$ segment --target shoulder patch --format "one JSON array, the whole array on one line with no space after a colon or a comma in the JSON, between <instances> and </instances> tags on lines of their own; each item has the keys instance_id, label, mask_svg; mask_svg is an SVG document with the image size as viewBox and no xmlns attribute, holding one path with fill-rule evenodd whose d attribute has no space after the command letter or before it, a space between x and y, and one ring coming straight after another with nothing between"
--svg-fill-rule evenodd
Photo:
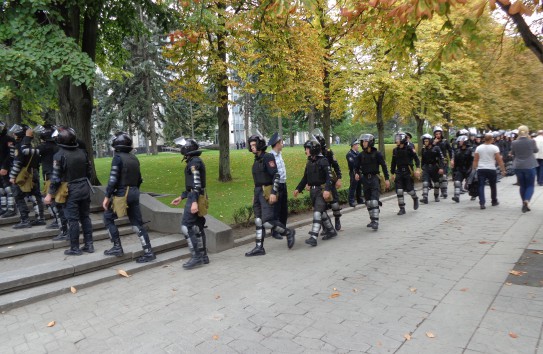
<instances>
[{"instance_id":1,"label":"shoulder patch","mask_svg":"<svg viewBox=\"0 0 543 354\"><path fill-rule=\"evenodd\" d=\"M268 162L268 163L271 168L275 168L276 167L275 160L271 160L269 161Z\"/></svg>"},{"instance_id":2,"label":"shoulder patch","mask_svg":"<svg viewBox=\"0 0 543 354\"><path fill-rule=\"evenodd\" d=\"M17 149L15 149L14 154L14 155L16 158L19 154L19 150Z\"/></svg>"},{"instance_id":3,"label":"shoulder patch","mask_svg":"<svg viewBox=\"0 0 543 354\"><path fill-rule=\"evenodd\" d=\"M192 172L196 171L197 169L195 165L192 165L190 169L191 169Z\"/></svg>"}]
</instances>

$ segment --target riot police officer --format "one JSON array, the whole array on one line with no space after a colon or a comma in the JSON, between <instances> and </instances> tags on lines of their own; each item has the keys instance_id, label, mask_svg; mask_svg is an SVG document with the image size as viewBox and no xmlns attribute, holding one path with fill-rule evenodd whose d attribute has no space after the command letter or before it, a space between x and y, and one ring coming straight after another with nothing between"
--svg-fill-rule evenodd
<instances>
[{"instance_id":1,"label":"riot police officer","mask_svg":"<svg viewBox=\"0 0 543 354\"><path fill-rule=\"evenodd\" d=\"M12 217L16 215L15 206L15 201L13 195L13 190L9 178L9 172L12 166L13 161L15 140L7 133L7 126L4 122L0 121L0 215L4 218Z\"/></svg>"},{"instance_id":2,"label":"riot police officer","mask_svg":"<svg viewBox=\"0 0 543 354\"><path fill-rule=\"evenodd\" d=\"M378 231L379 221L379 207L381 204L379 200L380 192L380 174L379 167L381 167L384 176L386 189L390 189L389 173L383 155L374 147L375 141L373 134L362 134L359 139L362 145L362 150L357 157L355 178L361 181L364 193L364 197L366 201L366 205L370 218L370 223L366 226Z\"/></svg>"},{"instance_id":3,"label":"riot police officer","mask_svg":"<svg viewBox=\"0 0 543 354\"><path fill-rule=\"evenodd\" d=\"M143 222L141 214L139 201L140 195L139 187L143 181L141 176L139 159L134 155L130 153L133 149L131 136L124 132L117 132L112 140L111 145L114 150L114 155L112 160L111 169L104 199L102 205L104 209L104 213L103 218L105 226L108 230L113 247L111 249L104 251L104 255L120 257L124 255L118 229L114 222L118 215L111 205L112 197L119 198L126 198L126 203L127 207L126 212L134 231L136 232L143 248L144 254L136 259L136 263L145 263L157 259L153 252L147 231L143 226Z\"/></svg>"},{"instance_id":4,"label":"riot police officer","mask_svg":"<svg viewBox=\"0 0 543 354\"><path fill-rule=\"evenodd\" d=\"M255 217L256 235L255 240L256 244L254 248L245 254L247 256L256 256L265 255L265 250L263 246L264 241L263 234L266 227L271 228L271 232L277 231L281 235L287 237L287 245L289 249L293 247L295 240L295 230L286 228L286 226L276 219L273 204L277 202L278 189L280 177L275 160L274 154L264 152L267 147L265 139L261 135L254 134L248 140L248 148L255 156L252 171L254 183L253 208Z\"/></svg>"},{"instance_id":5,"label":"riot police officer","mask_svg":"<svg viewBox=\"0 0 543 354\"><path fill-rule=\"evenodd\" d=\"M341 223L340 219L342 215L341 210L339 203L339 199L338 188L341 188L341 183L342 175L340 167L338 162L333 152L330 148L327 148L327 142L323 134L319 128L313 130L312 134L316 139L320 145L322 154L328 161L332 174L332 181L333 183L330 190L333 199L330 203L331 208L335 219L335 228L338 232L341 228Z\"/></svg>"},{"instance_id":6,"label":"riot police officer","mask_svg":"<svg viewBox=\"0 0 543 354\"><path fill-rule=\"evenodd\" d=\"M433 184L435 201L439 203L439 196L441 176L444 172L443 168L444 164L444 159L440 148L433 145L433 137L429 134L424 134L421 139L423 146L421 152L421 163L423 172L422 181L422 197L421 202L428 205L428 197L430 185Z\"/></svg>"},{"instance_id":7,"label":"riot police officer","mask_svg":"<svg viewBox=\"0 0 543 354\"><path fill-rule=\"evenodd\" d=\"M311 230L309 233L310 237L304 242L312 246L317 246L317 240L321 226L325 229L321 236L324 241L331 238L337 236L337 231L333 226L329 217L326 211L326 203L333 198L331 192L333 183L331 171L327 158L323 156L321 146L317 140L309 140L304 143L305 154L308 158L303 177L294 191L294 197L297 198L298 194L304 190L307 184L310 191L310 196L313 207L313 222Z\"/></svg>"},{"instance_id":8,"label":"riot police officer","mask_svg":"<svg viewBox=\"0 0 543 354\"><path fill-rule=\"evenodd\" d=\"M184 199L187 199L183 214L181 230L186 240L191 253L191 259L182 266L186 269L191 269L200 265L209 263L209 258L207 254L206 241L206 236L204 230L206 221L204 212L208 205L201 205L207 203L206 184L206 170L205 165L200 156L202 152L195 140L191 139L178 138L174 142L181 147L180 151L187 163L185 170L185 189L180 196L174 199L170 204L177 205Z\"/></svg>"},{"instance_id":9,"label":"riot police officer","mask_svg":"<svg viewBox=\"0 0 543 354\"><path fill-rule=\"evenodd\" d=\"M14 124L10 130L14 137L16 142L15 149L15 156L12 167L10 171L10 180L14 193L15 201L20 214L20 222L12 227L16 229L28 228L34 225L45 225L43 200L39 188L39 167L40 161L39 150L32 147L33 131L26 125L22 125ZM20 186L15 183L20 173L24 173L23 168L26 168L30 174L32 181L32 185L31 190L23 191ZM30 222L29 218L29 211L25 197L34 197L37 209L36 221Z\"/></svg>"},{"instance_id":10,"label":"riot police officer","mask_svg":"<svg viewBox=\"0 0 543 354\"><path fill-rule=\"evenodd\" d=\"M441 198L446 199L448 195L448 171L449 161L453 161L454 157L454 153L450 143L444 138L443 133L443 129L439 126L435 126L433 130L434 139L433 140L433 144L437 146L441 149L444 160L443 173L440 177Z\"/></svg>"},{"instance_id":11,"label":"riot police officer","mask_svg":"<svg viewBox=\"0 0 543 354\"><path fill-rule=\"evenodd\" d=\"M51 181L48 193L45 198L45 202L48 206L61 187L63 181L66 185L68 194L66 200L64 212L68 222L68 231L70 238L70 248L63 253L66 255L80 255L84 252L90 253L94 252L92 223L90 217L90 199L91 187L89 179L91 176L91 165L85 150L78 148L77 137L73 128L62 126L58 126L52 136L55 140L59 149L53 158L53 171L51 177ZM79 224L80 222L83 230L84 245L80 250L79 245L79 235L80 229Z\"/></svg>"},{"instance_id":12,"label":"riot police officer","mask_svg":"<svg viewBox=\"0 0 543 354\"><path fill-rule=\"evenodd\" d=\"M396 175L395 181L398 204L400 209L397 215L402 215L406 213L405 209L404 192L406 192L412 197L414 205L413 206L414 210L417 210L419 206L419 202L414 187L414 182L411 169L412 163L414 160L416 166L415 177L420 177L420 161L414 149L409 146L406 134L404 133L397 133L395 136L395 140L397 147L393 149L391 165L391 173Z\"/></svg>"},{"instance_id":13,"label":"riot police officer","mask_svg":"<svg viewBox=\"0 0 543 354\"><path fill-rule=\"evenodd\" d=\"M351 148L346 155L346 159L348 164L350 183L349 188L348 201L350 206L354 207L358 204L363 204L364 202L363 198L361 194L362 190L362 185L360 180L355 180L357 157L359 153L359 149L360 143L358 139L356 139L351 142ZM354 202L356 197L356 203Z\"/></svg>"},{"instance_id":14,"label":"riot police officer","mask_svg":"<svg viewBox=\"0 0 543 354\"><path fill-rule=\"evenodd\" d=\"M467 180L471 172L474 157L472 152L468 145L469 137L465 135L461 135L456 139L457 147L454 159L451 163L451 167L453 168L454 188L454 196L452 200L459 204L462 186L462 182L465 178Z\"/></svg>"}]
</instances>

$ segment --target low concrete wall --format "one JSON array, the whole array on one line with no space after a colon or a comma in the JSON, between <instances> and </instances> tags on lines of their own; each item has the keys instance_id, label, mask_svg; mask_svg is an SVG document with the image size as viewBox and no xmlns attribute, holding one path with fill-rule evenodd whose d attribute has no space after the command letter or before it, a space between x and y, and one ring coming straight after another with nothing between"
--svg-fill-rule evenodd
<instances>
[{"instance_id":1,"label":"low concrete wall","mask_svg":"<svg viewBox=\"0 0 543 354\"><path fill-rule=\"evenodd\" d=\"M150 229L158 232L171 233L180 233L181 222L183 213L183 210L178 208L171 208L145 193L140 194L140 204L143 220ZM220 252L231 248L234 246L232 230L231 227L214 218L210 215L206 215L206 225L207 247L209 252L214 253ZM105 194L105 186L94 186L95 193L92 196L92 204L101 205Z\"/></svg>"}]
</instances>

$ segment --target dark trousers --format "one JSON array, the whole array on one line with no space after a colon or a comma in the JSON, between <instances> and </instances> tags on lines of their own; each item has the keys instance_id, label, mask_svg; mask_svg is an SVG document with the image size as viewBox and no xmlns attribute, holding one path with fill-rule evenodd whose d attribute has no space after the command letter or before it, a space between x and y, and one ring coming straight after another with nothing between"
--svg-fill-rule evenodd
<instances>
[{"instance_id":1,"label":"dark trousers","mask_svg":"<svg viewBox=\"0 0 543 354\"><path fill-rule=\"evenodd\" d=\"M515 171L520 188L520 194L522 201L530 201L533 195L535 186L536 172L535 168L530 169L515 169Z\"/></svg>"},{"instance_id":2,"label":"dark trousers","mask_svg":"<svg viewBox=\"0 0 543 354\"><path fill-rule=\"evenodd\" d=\"M127 215L130 221L131 225L136 227L139 229L142 227L143 223L140 207L140 193L138 187L130 187L128 192L127 199ZM108 210L104 212L103 218L105 226L108 230L110 234L112 241L115 241L119 239L119 234L118 229L114 222L117 216L110 207Z\"/></svg>"},{"instance_id":3,"label":"dark trousers","mask_svg":"<svg viewBox=\"0 0 543 354\"><path fill-rule=\"evenodd\" d=\"M90 198L86 199L80 199L70 198L70 195L69 195L64 208L64 214L68 222L68 233L70 237L70 245L73 250L79 248L79 237L80 229L79 225L80 221L83 231L84 243L88 244L93 242L92 233L92 225L90 217Z\"/></svg>"},{"instance_id":4,"label":"dark trousers","mask_svg":"<svg viewBox=\"0 0 543 354\"><path fill-rule=\"evenodd\" d=\"M283 225L287 225L288 211L288 192L286 183L279 183L277 198L278 197L277 201L274 205L274 210L275 218L280 221Z\"/></svg>"},{"instance_id":5,"label":"dark trousers","mask_svg":"<svg viewBox=\"0 0 543 354\"><path fill-rule=\"evenodd\" d=\"M362 199L362 183L361 179L357 182L354 175L354 171L349 173L350 181L348 199L348 200L350 204L354 204Z\"/></svg>"},{"instance_id":6,"label":"dark trousers","mask_svg":"<svg viewBox=\"0 0 543 354\"><path fill-rule=\"evenodd\" d=\"M364 197L366 201L375 200L379 201L380 193L380 181L378 175L361 175L360 181L362 182Z\"/></svg>"},{"instance_id":7,"label":"dark trousers","mask_svg":"<svg viewBox=\"0 0 543 354\"><path fill-rule=\"evenodd\" d=\"M538 164L537 171L537 182L539 186L543 185L543 159L537 159Z\"/></svg>"},{"instance_id":8,"label":"dark trousers","mask_svg":"<svg viewBox=\"0 0 543 354\"><path fill-rule=\"evenodd\" d=\"M486 201L484 192L485 188L485 184L488 179L491 191L491 199L492 203L497 203L497 187L496 189L497 181L497 173L495 169L492 170L488 169L478 169L477 172L479 187L479 204L484 205Z\"/></svg>"}]
</instances>

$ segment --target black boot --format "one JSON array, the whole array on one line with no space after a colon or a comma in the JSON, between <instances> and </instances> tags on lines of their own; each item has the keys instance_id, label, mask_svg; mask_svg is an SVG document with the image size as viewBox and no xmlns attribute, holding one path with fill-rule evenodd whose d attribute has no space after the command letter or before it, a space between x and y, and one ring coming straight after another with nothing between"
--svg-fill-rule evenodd
<instances>
[{"instance_id":1,"label":"black boot","mask_svg":"<svg viewBox=\"0 0 543 354\"><path fill-rule=\"evenodd\" d=\"M305 240L305 243L314 247L317 246L317 239L313 237L309 237L309 238Z\"/></svg>"},{"instance_id":2,"label":"black boot","mask_svg":"<svg viewBox=\"0 0 543 354\"><path fill-rule=\"evenodd\" d=\"M46 221L42 218L38 218L30 222L32 226L41 226L46 225Z\"/></svg>"},{"instance_id":3,"label":"black boot","mask_svg":"<svg viewBox=\"0 0 543 354\"><path fill-rule=\"evenodd\" d=\"M337 236L338 234L336 230L335 229L331 229L329 230L324 230L322 234L321 233L322 239L323 240L327 240Z\"/></svg>"},{"instance_id":4,"label":"black boot","mask_svg":"<svg viewBox=\"0 0 543 354\"><path fill-rule=\"evenodd\" d=\"M53 221L52 223L46 226L46 229L58 229L59 227L59 225L57 221Z\"/></svg>"},{"instance_id":5,"label":"black boot","mask_svg":"<svg viewBox=\"0 0 543 354\"><path fill-rule=\"evenodd\" d=\"M124 255L124 253L120 240L113 242L113 246L111 249L107 250L104 251L104 255L111 256L115 256L120 257Z\"/></svg>"},{"instance_id":6,"label":"black boot","mask_svg":"<svg viewBox=\"0 0 543 354\"><path fill-rule=\"evenodd\" d=\"M0 217L5 218L7 218L16 216L17 214L15 210L8 210Z\"/></svg>"},{"instance_id":7,"label":"black boot","mask_svg":"<svg viewBox=\"0 0 543 354\"><path fill-rule=\"evenodd\" d=\"M341 230L341 226L340 217L335 217L335 230L337 231ZM337 233L336 234L337 236Z\"/></svg>"},{"instance_id":8,"label":"black boot","mask_svg":"<svg viewBox=\"0 0 543 354\"><path fill-rule=\"evenodd\" d=\"M153 250L146 250L144 254L136 259L136 262L139 263L145 263L150 262L156 259L156 257L152 251Z\"/></svg>"},{"instance_id":9,"label":"black boot","mask_svg":"<svg viewBox=\"0 0 543 354\"><path fill-rule=\"evenodd\" d=\"M421 200L422 203L424 204L428 204L428 198L427 197L423 197Z\"/></svg>"},{"instance_id":10,"label":"black boot","mask_svg":"<svg viewBox=\"0 0 543 354\"><path fill-rule=\"evenodd\" d=\"M413 199L414 205L413 207L415 211L416 210L419 208L419 201L418 197L417 197Z\"/></svg>"},{"instance_id":11,"label":"black boot","mask_svg":"<svg viewBox=\"0 0 543 354\"><path fill-rule=\"evenodd\" d=\"M183 263L183 268L186 269L192 269L196 267L204 264L202 254L200 251L195 251L190 260L184 264Z\"/></svg>"},{"instance_id":12,"label":"black boot","mask_svg":"<svg viewBox=\"0 0 543 354\"><path fill-rule=\"evenodd\" d=\"M265 255L266 253L264 248L265 247L256 245L251 251L245 253L245 256L249 257L254 256L258 256Z\"/></svg>"},{"instance_id":13,"label":"black boot","mask_svg":"<svg viewBox=\"0 0 543 354\"><path fill-rule=\"evenodd\" d=\"M294 245L295 241L295 235L296 231L293 229L287 229L286 238L287 236L287 245L290 250Z\"/></svg>"},{"instance_id":14,"label":"black boot","mask_svg":"<svg viewBox=\"0 0 543 354\"><path fill-rule=\"evenodd\" d=\"M21 221L17 224L12 227L14 229L18 229L31 228L32 226L28 219L21 219Z\"/></svg>"},{"instance_id":15,"label":"black boot","mask_svg":"<svg viewBox=\"0 0 543 354\"><path fill-rule=\"evenodd\" d=\"M94 253L95 251L94 247L92 242L87 242L80 250L83 252L90 253Z\"/></svg>"},{"instance_id":16,"label":"black boot","mask_svg":"<svg viewBox=\"0 0 543 354\"><path fill-rule=\"evenodd\" d=\"M374 220L372 221L371 222L371 223L366 226L373 228L371 229L375 230L378 230L378 222Z\"/></svg>"},{"instance_id":17,"label":"black boot","mask_svg":"<svg viewBox=\"0 0 543 354\"><path fill-rule=\"evenodd\" d=\"M402 206L397 214L398 215L402 215L406 214L405 208L403 207Z\"/></svg>"},{"instance_id":18,"label":"black boot","mask_svg":"<svg viewBox=\"0 0 543 354\"><path fill-rule=\"evenodd\" d=\"M82 251L78 248L71 248L69 249L64 251L64 254L67 255L73 255L77 256L82 255Z\"/></svg>"}]
</instances>

